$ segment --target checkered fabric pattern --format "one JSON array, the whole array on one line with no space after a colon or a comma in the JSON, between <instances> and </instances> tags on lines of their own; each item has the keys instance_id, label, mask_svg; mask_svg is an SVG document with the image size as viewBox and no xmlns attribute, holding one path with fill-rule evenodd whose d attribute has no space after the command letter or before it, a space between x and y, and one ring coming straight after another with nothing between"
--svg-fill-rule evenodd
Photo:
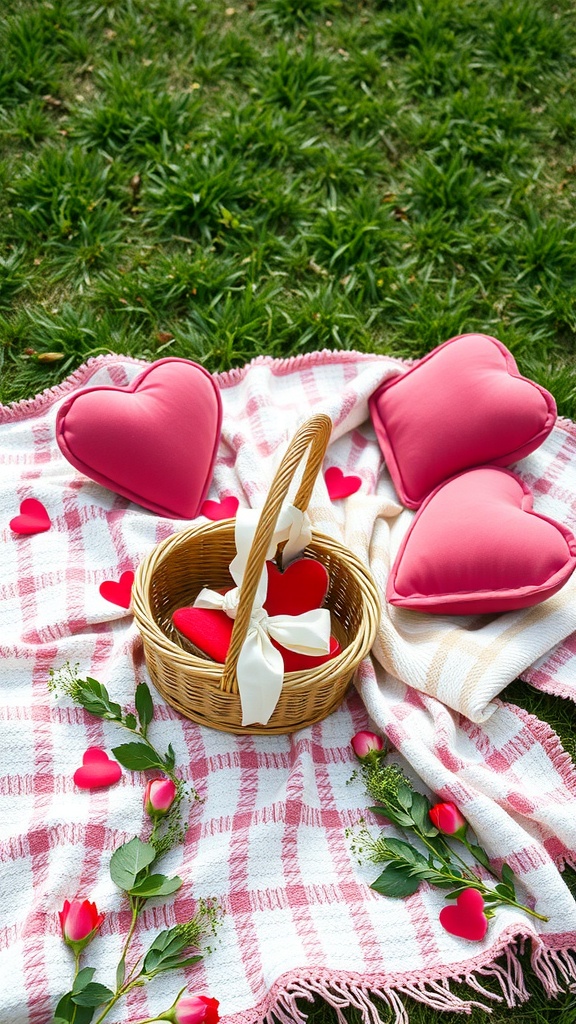
<instances>
[{"instance_id":1,"label":"checkered fabric pattern","mask_svg":"<svg viewBox=\"0 0 576 1024\"><path fill-rule=\"evenodd\" d=\"M527 998L517 953L522 943L531 943L533 966L550 996L576 981L576 903L562 880L561 867L576 863L576 773L550 728L497 696L519 674L544 690L575 699L575 580L540 607L485 620L426 616L385 607L373 654L362 663L354 691L328 720L290 736L234 736L194 725L156 696L152 740L160 750L173 743L178 766L202 799L192 805L186 841L168 853L161 870L182 875L185 884L176 897L148 901L134 939L133 956L141 954L158 930L189 919L200 898L215 897L224 911L219 931L202 963L175 977L167 974L132 992L108 1017L115 1024L133 1024L166 1008L182 985L218 998L224 1024L249 1024L265 1018L287 1024L303 1019L306 1001L319 994L337 1009L352 1005L373 1021L375 994L388 1003L397 1022L407 1020L402 997L406 994L441 1009L461 1010L490 999L482 980L492 975L510 1006ZM126 734L47 692L48 671L68 662L107 685L114 700L131 707L136 683L147 678L139 636L129 612L103 600L98 585L136 566L155 544L184 525L148 512L81 476L61 456L53 432L58 405L72 390L89 384L126 385L145 364L118 355L93 359L59 388L0 412L1 661L0 714L0 978L0 1020L18 1024L46 1024L72 977L72 957L61 941L58 915L65 898L89 897L107 917L86 956L100 981L111 986L130 915L107 870L113 849L134 835L147 835L141 801L146 775L127 772L110 790L78 791L71 778L88 745L112 749ZM401 361L369 355L323 352L284 361L262 359L218 377L224 409L222 441L209 497L238 496L242 505L261 507L278 462L298 425L317 411L329 414L335 425L325 464L362 477L360 492L331 503L323 479L318 479L309 511L315 528L341 539L368 563L383 592L389 565L414 514L399 505L369 422L367 400L380 381L406 368ZM423 885L409 900L386 900L368 887L378 868L357 864L346 829L357 824L369 800L354 770L350 736L369 725L385 732L417 787L458 803L493 859L505 858L521 880L521 899L550 918L544 924L512 908L500 908L483 942L473 944L446 934L437 921L444 895ZM515 467L535 493L535 509L576 528L576 427L561 420L543 446ZM48 533L16 537L8 526L26 496L42 500L53 522ZM450 990L454 978L467 979L479 999L461 999Z\"/></svg>"}]
</instances>

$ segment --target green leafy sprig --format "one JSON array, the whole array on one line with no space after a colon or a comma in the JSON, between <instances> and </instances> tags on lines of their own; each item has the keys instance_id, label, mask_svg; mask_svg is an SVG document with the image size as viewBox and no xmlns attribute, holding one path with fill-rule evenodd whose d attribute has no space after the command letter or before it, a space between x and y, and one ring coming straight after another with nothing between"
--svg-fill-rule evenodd
<instances>
[{"instance_id":1,"label":"green leafy sprig","mask_svg":"<svg viewBox=\"0 0 576 1024\"><path fill-rule=\"evenodd\" d=\"M77 668L67 664L58 671L50 670L48 688L57 696L64 693L90 713L102 719L116 722L138 739L113 748L112 752L121 765L130 770L144 771L151 769L161 770L177 784L181 781L174 770L175 762L175 751L170 743L165 754L161 754L152 744L148 738L148 728L154 717L154 706L149 688L145 682L138 683L135 693L135 714L131 712L124 712L120 705L112 700L105 686L93 678L79 679L77 673Z\"/></svg>"},{"instance_id":2,"label":"green leafy sprig","mask_svg":"<svg viewBox=\"0 0 576 1024\"><path fill-rule=\"evenodd\" d=\"M375 753L362 761L360 768L367 791L378 802L368 810L417 837L422 850L403 840L381 834L374 838L365 826L352 835L354 852L376 863L387 863L386 867L370 886L386 897L401 898L413 895L423 881L447 891L446 899L456 898L466 889L477 889L483 897L485 916L490 919L498 905L514 906L543 921L547 918L519 902L517 898L514 873L508 864L503 863L499 874L494 870L484 849L468 839L468 823L464 823L461 833L447 836L434 825L430 817L432 805L425 795L415 790L409 780L397 765L385 762L383 754ZM470 864L459 855L457 844L465 847L477 863ZM491 887L483 877L481 867L497 884Z\"/></svg>"},{"instance_id":3,"label":"green leafy sprig","mask_svg":"<svg viewBox=\"0 0 576 1024\"><path fill-rule=\"evenodd\" d=\"M187 788L175 769L175 755L171 744L163 755L150 742L147 734L154 717L153 698L146 683L139 683L135 693L135 713L124 710L112 700L105 686L93 678L79 679L76 668L66 664L60 671L50 671L48 687L56 696L65 694L92 715L116 723L138 738L111 749L124 768L140 771L152 769L161 771L174 782L175 796L166 814L154 815L148 841L135 836L114 851L110 860L110 878L127 898L131 909L131 920L117 968L114 990L94 980L95 967L79 967L82 950L75 950L75 972L72 988L61 997L54 1012L53 1024L101 1024L113 1007L135 987L143 986L158 974L187 967L201 961L200 944L207 931L215 933L220 909L214 900L199 901L199 909L191 920L160 932L144 954L130 964L129 952L139 916L149 899L174 895L184 883L178 875L170 877L157 870L158 860L178 841L183 841L187 825L181 821L181 806Z\"/></svg>"}]
</instances>

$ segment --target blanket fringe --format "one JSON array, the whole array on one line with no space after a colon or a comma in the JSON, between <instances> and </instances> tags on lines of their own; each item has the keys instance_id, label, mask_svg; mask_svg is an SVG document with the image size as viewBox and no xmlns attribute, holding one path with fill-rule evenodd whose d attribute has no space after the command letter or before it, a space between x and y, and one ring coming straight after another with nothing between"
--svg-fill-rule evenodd
<instances>
[{"instance_id":1,"label":"blanket fringe","mask_svg":"<svg viewBox=\"0 0 576 1024\"><path fill-rule=\"evenodd\" d=\"M410 981L385 983L381 977L376 981L355 976L347 978L323 973L292 977L276 990L273 1003L263 1015L263 1024L306 1024L307 1014L302 1002L312 1003L320 998L334 1010L338 1024L349 1024L343 1010L353 1008L360 1012L363 1024L384 1024L376 999L389 1009L385 1024L410 1024L409 1010L403 996L424 1004L435 1010L470 1015L475 1006L491 1014L492 1008L486 1001L504 1003L512 1009L529 1000L530 994L525 984L523 967L520 957L524 953L525 937L517 937L516 941L502 950L495 959L486 964L476 963L472 970L461 972L439 980L413 977ZM541 942L535 940L531 957L532 968L550 1000L567 991L576 991L576 949L549 949ZM452 989L453 983L464 983L481 997L477 1000L456 994ZM496 982L500 992L488 989L485 984Z\"/></svg>"}]
</instances>

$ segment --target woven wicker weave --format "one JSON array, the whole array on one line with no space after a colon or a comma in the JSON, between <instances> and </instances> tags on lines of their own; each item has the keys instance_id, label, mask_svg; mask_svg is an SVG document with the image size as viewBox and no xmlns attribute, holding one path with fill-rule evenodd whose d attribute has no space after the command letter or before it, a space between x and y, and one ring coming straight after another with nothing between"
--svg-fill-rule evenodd
<instances>
[{"instance_id":1,"label":"woven wicker weave","mask_svg":"<svg viewBox=\"0 0 576 1024\"><path fill-rule=\"evenodd\" d=\"M340 705L358 665L372 647L379 621L380 607L377 589L366 567L340 543L316 531L302 555L319 561L327 568L330 584L325 602L331 613L332 631L341 644L341 653L317 668L285 674L282 692L268 725L243 727L236 675L237 659L246 635L258 583L278 517L298 465L308 451L308 458L293 505L306 511L330 438L332 422L325 414L309 419L296 433L283 458L262 511L248 559L226 664L215 663L193 648L172 624L172 613L178 608L192 605L202 587L220 590L234 586L228 567L236 554L233 519L188 528L162 541L138 567L132 593L132 609L143 640L146 662L152 681L169 704L192 721L223 731L252 734L290 733L325 718Z\"/></svg>"}]
</instances>

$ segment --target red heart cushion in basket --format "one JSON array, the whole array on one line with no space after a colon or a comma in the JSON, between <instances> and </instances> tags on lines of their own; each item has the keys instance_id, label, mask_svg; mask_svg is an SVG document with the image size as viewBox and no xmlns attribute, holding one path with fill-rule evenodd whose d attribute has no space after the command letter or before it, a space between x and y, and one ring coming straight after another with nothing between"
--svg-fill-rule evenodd
<instances>
[{"instance_id":1,"label":"red heart cushion in basket","mask_svg":"<svg viewBox=\"0 0 576 1024\"><path fill-rule=\"evenodd\" d=\"M94 386L75 393L63 403L57 414L56 438L63 455L76 469L103 486L158 514L172 518L192 519L198 516L210 484L219 443L222 413L220 393L214 379L203 367L187 359L167 358L151 364L126 387Z\"/></svg>"},{"instance_id":2,"label":"red heart cushion in basket","mask_svg":"<svg viewBox=\"0 0 576 1024\"><path fill-rule=\"evenodd\" d=\"M263 606L269 615L296 615L321 607L327 594L329 582L328 572L321 563L309 558L300 558L291 563L284 572L280 572L274 562L267 561L268 583L267 596ZM234 621L222 610L187 607L178 609L173 614L173 622L177 629L198 648L218 663L224 663L230 644ZM330 637L330 653L318 656L308 656L286 649L271 638L272 643L282 654L285 672L290 672L314 668L333 658L340 653L341 649L337 639Z\"/></svg>"}]
</instances>

